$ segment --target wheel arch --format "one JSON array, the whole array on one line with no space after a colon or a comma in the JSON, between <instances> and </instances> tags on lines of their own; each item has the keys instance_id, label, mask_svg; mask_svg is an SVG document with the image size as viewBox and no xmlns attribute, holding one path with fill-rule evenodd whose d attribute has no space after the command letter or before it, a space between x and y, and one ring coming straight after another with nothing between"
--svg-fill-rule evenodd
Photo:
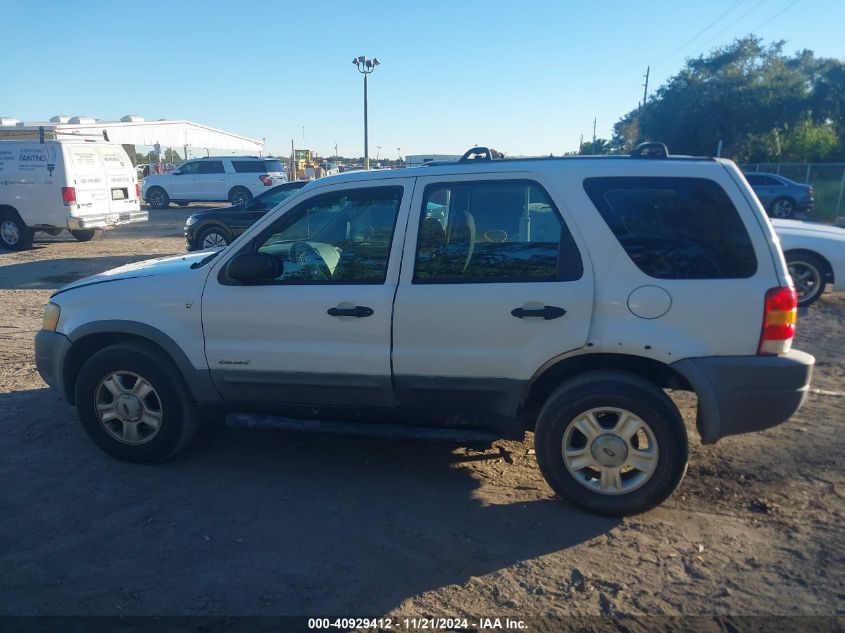
<instances>
[{"instance_id":1,"label":"wheel arch","mask_svg":"<svg viewBox=\"0 0 845 633\"><path fill-rule=\"evenodd\" d=\"M809 255L820 260L824 265L826 269L824 272L826 276L826 281L833 283L835 282L833 270L831 263L823 254L808 248L792 248L784 251L784 256L787 260L787 264L790 255Z\"/></svg>"},{"instance_id":2,"label":"wheel arch","mask_svg":"<svg viewBox=\"0 0 845 633\"><path fill-rule=\"evenodd\" d=\"M23 220L20 214L16 208L11 205L7 204L0 204L0 215L7 213L12 214L23 222Z\"/></svg>"},{"instance_id":3,"label":"wheel arch","mask_svg":"<svg viewBox=\"0 0 845 633\"><path fill-rule=\"evenodd\" d=\"M598 353L578 355L551 361L535 373L524 391L520 408L520 421L527 430L533 429L538 414L544 403L554 390L562 383L586 372L601 370L611 370L627 372L645 379L659 387L694 391L693 387L684 376L671 366L653 359L633 355L621 354Z\"/></svg>"},{"instance_id":4,"label":"wheel arch","mask_svg":"<svg viewBox=\"0 0 845 633\"><path fill-rule=\"evenodd\" d=\"M220 397L207 369L196 369L177 343L165 333L147 324L130 321L101 321L87 323L74 330L68 337L72 344L66 355L62 367L62 388L69 402L74 405L75 384L80 371L86 360L102 349L120 342L136 341L156 350L171 362L195 402L200 403L219 401Z\"/></svg>"}]
</instances>

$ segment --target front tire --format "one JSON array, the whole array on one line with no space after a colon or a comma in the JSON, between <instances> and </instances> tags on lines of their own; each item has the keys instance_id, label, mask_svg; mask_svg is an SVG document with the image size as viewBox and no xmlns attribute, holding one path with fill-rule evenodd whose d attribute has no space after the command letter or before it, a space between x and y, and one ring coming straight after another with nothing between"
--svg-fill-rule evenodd
<instances>
[{"instance_id":1,"label":"front tire","mask_svg":"<svg viewBox=\"0 0 845 633\"><path fill-rule=\"evenodd\" d=\"M539 415L535 430L535 452L540 469L549 484L557 494L580 507L602 515L623 516L644 512L663 502L679 485L686 471L688 456L688 440L680 413L666 394L654 384L636 375L620 371L593 371L565 382L548 398Z\"/></svg>"},{"instance_id":2,"label":"front tire","mask_svg":"<svg viewBox=\"0 0 845 633\"><path fill-rule=\"evenodd\" d=\"M235 206L242 206L249 202L253 197L252 193L247 188L238 186L240 187L234 187L229 193L229 201Z\"/></svg>"},{"instance_id":3,"label":"front tire","mask_svg":"<svg viewBox=\"0 0 845 633\"><path fill-rule=\"evenodd\" d=\"M794 216L796 209L795 203L792 199L783 197L777 199L772 202L769 208L769 215L774 218L781 219L787 219Z\"/></svg>"},{"instance_id":4,"label":"front tire","mask_svg":"<svg viewBox=\"0 0 845 633\"><path fill-rule=\"evenodd\" d=\"M83 230L70 230L70 232L75 239L80 242L87 242L102 237L103 233L103 229L85 229Z\"/></svg>"},{"instance_id":5,"label":"front tire","mask_svg":"<svg viewBox=\"0 0 845 633\"><path fill-rule=\"evenodd\" d=\"M167 459L186 446L196 432L198 424L194 405L190 400L177 370L163 353L133 342L111 345L95 354L82 367L75 386L75 398L78 414L84 430L101 450L120 460L136 463L152 463Z\"/></svg>"},{"instance_id":6,"label":"front tire","mask_svg":"<svg viewBox=\"0 0 845 633\"><path fill-rule=\"evenodd\" d=\"M214 225L203 229L197 238L196 242L196 246L199 250L203 250L213 248L222 248L228 245L232 240L231 234L223 228L219 226Z\"/></svg>"},{"instance_id":7,"label":"front tire","mask_svg":"<svg viewBox=\"0 0 845 633\"><path fill-rule=\"evenodd\" d=\"M146 193L146 200L153 209L163 209L169 207L170 199L165 190L160 187L153 187Z\"/></svg>"},{"instance_id":8,"label":"front tire","mask_svg":"<svg viewBox=\"0 0 845 633\"><path fill-rule=\"evenodd\" d=\"M787 253L786 258L788 271L793 281L798 298L798 305L803 307L808 306L820 298L826 287L826 276L827 266L819 257L811 253L797 252L799 253Z\"/></svg>"},{"instance_id":9,"label":"front tire","mask_svg":"<svg viewBox=\"0 0 845 633\"><path fill-rule=\"evenodd\" d=\"M28 227L15 212L0 212L0 244L6 249L14 251L22 251L31 248L34 240L34 231Z\"/></svg>"}]
</instances>

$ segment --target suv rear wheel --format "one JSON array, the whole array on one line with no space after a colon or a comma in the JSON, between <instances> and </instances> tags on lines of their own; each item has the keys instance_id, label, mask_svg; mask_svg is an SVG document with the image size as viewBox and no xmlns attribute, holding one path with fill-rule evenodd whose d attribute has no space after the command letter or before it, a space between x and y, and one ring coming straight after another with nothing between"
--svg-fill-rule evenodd
<instances>
[{"instance_id":1,"label":"suv rear wheel","mask_svg":"<svg viewBox=\"0 0 845 633\"><path fill-rule=\"evenodd\" d=\"M253 198L252 193L247 188L240 186L233 188L229 193L229 201L234 205L244 205Z\"/></svg>"},{"instance_id":2,"label":"suv rear wheel","mask_svg":"<svg viewBox=\"0 0 845 633\"><path fill-rule=\"evenodd\" d=\"M75 386L75 399L78 413L84 429L98 447L117 459L138 463L158 462L170 457L187 445L197 430L197 416L178 375L177 371L163 354L133 342L112 345L94 354L82 367Z\"/></svg>"},{"instance_id":3,"label":"suv rear wheel","mask_svg":"<svg viewBox=\"0 0 845 633\"><path fill-rule=\"evenodd\" d=\"M562 497L581 507L600 514L619 516L643 512L661 503L676 489L686 472L688 453L687 437L683 421L676 407L664 392L651 382L630 373L618 371L597 371L584 374L563 384L548 398L539 415L535 431L535 451L540 469L550 486Z\"/></svg>"},{"instance_id":4,"label":"suv rear wheel","mask_svg":"<svg viewBox=\"0 0 845 633\"><path fill-rule=\"evenodd\" d=\"M165 190L160 187L153 187L146 193L146 199L152 208L157 209L163 209L168 207L170 203L169 197Z\"/></svg>"}]
</instances>

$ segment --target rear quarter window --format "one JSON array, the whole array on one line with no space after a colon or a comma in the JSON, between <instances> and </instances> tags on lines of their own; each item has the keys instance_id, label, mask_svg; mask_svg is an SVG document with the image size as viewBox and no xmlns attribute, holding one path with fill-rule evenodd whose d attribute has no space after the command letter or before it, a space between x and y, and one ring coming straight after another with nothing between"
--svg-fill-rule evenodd
<instances>
[{"instance_id":1,"label":"rear quarter window","mask_svg":"<svg viewBox=\"0 0 845 633\"><path fill-rule=\"evenodd\" d=\"M652 277L663 279L726 279L752 277L758 268L752 244L737 210L724 190L714 181L697 178L599 177L584 180L584 189L604 220L628 255L641 271Z\"/></svg>"},{"instance_id":2,"label":"rear quarter window","mask_svg":"<svg viewBox=\"0 0 845 633\"><path fill-rule=\"evenodd\" d=\"M235 173L257 173L282 172L284 169L280 161L274 160L233 160L232 163Z\"/></svg>"}]
</instances>

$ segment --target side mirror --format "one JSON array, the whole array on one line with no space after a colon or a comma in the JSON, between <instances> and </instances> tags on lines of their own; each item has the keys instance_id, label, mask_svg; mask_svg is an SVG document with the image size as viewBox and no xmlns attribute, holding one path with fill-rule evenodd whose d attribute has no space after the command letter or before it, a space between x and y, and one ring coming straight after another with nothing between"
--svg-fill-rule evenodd
<instances>
[{"instance_id":1,"label":"side mirror","mask_svg":"<svg viewBox=\"0 0 845 633\"><path fill-rule=\"evenodd\" d=\"M245 284L254 284L272 281L280 277L283 272L283 265L281 259L265 253L241 253L233 258L229 263L227 269L227 274L229 278Z\"/></svg>"}]
</instances>

